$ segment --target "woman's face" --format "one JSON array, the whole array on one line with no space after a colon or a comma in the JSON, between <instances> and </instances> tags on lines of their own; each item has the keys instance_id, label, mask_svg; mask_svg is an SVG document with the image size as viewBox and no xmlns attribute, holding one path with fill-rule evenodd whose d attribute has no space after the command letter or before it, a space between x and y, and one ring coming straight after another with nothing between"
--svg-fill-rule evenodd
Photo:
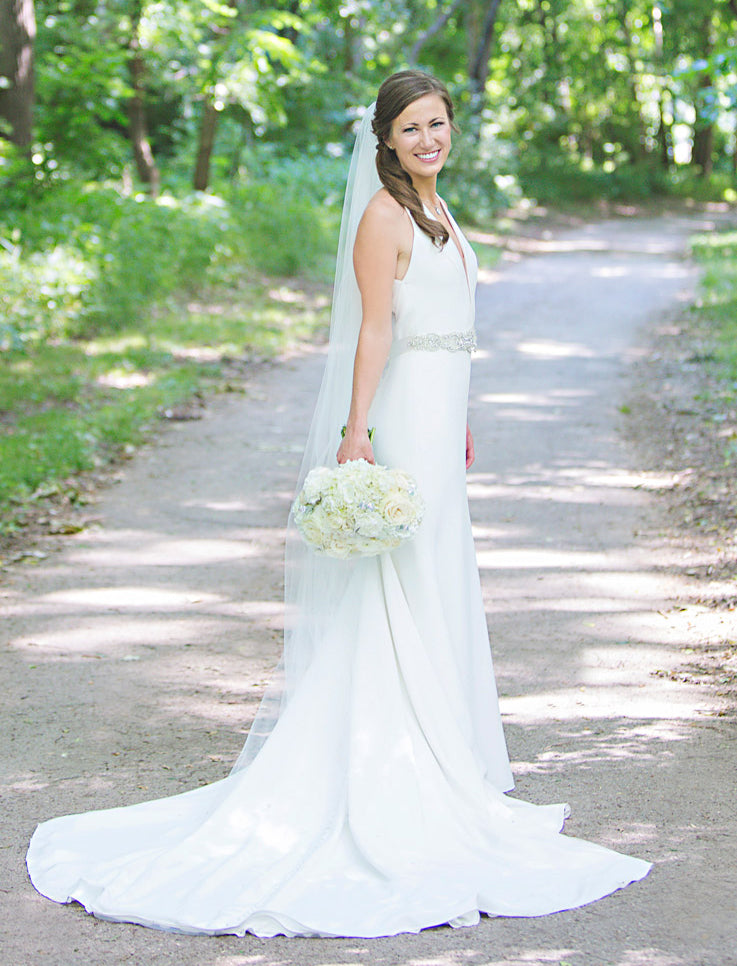
<instances>
[{"instance_id":1,"label":"woman's face","mask_svg":"<svg viewBox=\"0 0 737 966\"><path fill-rule=\"evenodd\" d=\"M451 127L444 101L439 94L431 93L419 98L406 107L403 112L394 119L387 145L394 150L401 165L413 180L436 176L442 168L448 156L451 145Z\"/></svg>"}]
</instances>

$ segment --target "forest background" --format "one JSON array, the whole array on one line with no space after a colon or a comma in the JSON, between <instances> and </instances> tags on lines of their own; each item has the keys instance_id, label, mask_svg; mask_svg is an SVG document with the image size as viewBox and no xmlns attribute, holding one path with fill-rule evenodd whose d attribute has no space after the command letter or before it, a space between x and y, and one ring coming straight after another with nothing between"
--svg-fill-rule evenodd
<instances>
[{"instance_id":1,"label":"forest background","mask_svg":"<svg viewBox=\"0 0 737 966\"><path fill-rule=\"evenodd\" d=\"M341 0L287 0L265 4L244 0L61 0L0 0L0 532L23 532L40 500L83 501L86 494L78 474L106 466L145 435L157 417L186 416L202 387L237 386L243 364L275 353L323 329L329 312L327 292L353 129L384 76L404 66L424 67L446 80L457 105L460 130L441 191L462 222L484 229L475 236L480 258L489 261L511 210L618 203L737 202L737 0ZM737 236L701 239L698 251L711 261L703 307L719 331L715 359L726 382L736 390Z\"/></svg>"}]
</instances>

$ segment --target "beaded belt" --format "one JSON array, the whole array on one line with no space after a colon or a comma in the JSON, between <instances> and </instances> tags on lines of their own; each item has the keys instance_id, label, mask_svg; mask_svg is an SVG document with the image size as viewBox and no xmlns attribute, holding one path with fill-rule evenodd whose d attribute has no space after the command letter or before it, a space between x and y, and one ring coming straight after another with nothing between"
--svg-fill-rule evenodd
<instances>
[{"instance_id":1,"label":"beaded belt","mask_svg":"<svg viewBox=\"0 0 737 966\"><path fill-rule=\"evenodd\" d=\"M391 356L412 350L426 351L473 352L477 346L475 330L470 329L464 332L454 332L442 334L430 333L411 336L394 340L391 347Z\"/></svg>"}]
</instances>

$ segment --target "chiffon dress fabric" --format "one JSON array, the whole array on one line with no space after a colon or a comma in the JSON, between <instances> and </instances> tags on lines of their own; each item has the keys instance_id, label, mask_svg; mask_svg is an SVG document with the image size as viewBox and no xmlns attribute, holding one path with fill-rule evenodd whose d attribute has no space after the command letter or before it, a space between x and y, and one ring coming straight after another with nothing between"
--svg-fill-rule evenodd
<instances>
[{"instance_id":1,"label":"chiffon dress fabric","mask_svg":"<svg viewBox=\"0 0 737 966\"><path fill-rule=\"evenodd\" d=\"M416 931L439 924L472 925L482 912L494 916L537 916L586 904L648 874L649 863L561 833L564 805L534 806L503 794L514 787L500 717L466 493L465 436L477 266L474 253L453 220L454 236L440 249L415 224L412 256L404 278L393 283L393 345L370 412L377 462L407 470L416 478L427 508L416 536L392 552L351 562L346 585L296 690L253 760L221 781L162 800L53 819L37 827L28 852L28 869L36 890L57 902L77 901L96 916L186 933L376 937Z\"/></svg>"}]
</instances>

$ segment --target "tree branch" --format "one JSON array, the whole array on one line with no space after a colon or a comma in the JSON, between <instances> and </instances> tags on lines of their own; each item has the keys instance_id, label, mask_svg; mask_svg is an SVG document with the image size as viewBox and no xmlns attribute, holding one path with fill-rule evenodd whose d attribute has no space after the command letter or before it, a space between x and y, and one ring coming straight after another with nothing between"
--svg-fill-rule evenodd
<instances>
[{"instance_id":1,"label":"tree branch","mask_svg":"<svg viewBox=\"0 0 737 966\"><path fill-rule=\"evenodd\" d=\"M459 6L462 0L453 0L449 8L444 12L419 36L410 50L409 61L412 64L416 64L420 52L427 42L434 36L439 33Z\"/></svg>"}]
</instances>

